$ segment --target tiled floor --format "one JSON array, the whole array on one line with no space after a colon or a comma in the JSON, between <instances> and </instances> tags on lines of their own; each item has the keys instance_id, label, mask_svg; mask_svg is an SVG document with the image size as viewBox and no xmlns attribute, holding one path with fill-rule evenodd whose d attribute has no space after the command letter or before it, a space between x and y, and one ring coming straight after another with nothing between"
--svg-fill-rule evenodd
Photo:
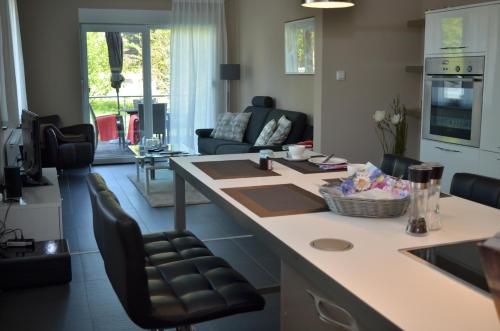
<instances>
[{"instance_id":1,"label":"tiled floor","mask_svg":"<svg viewBox=\"0 0 500 331\"><path fill-rule=\"evenodd\" d=\"M4 331L59 330L118 330L122 331L139 330L128 318L117 299L105 274L102 261L93 236L91 220L91 208L85 181L86 172L66 172L60 179L61 192L63 197L63 217L65 238L69 241L72 253L73 281L68 285L13 291L0 294L0 330ZM224 212L214 205L206 205L189 206L187 212L188 228L206 242L207 246L216 254L224 258L256 287L265 287L279 284L280 272L278 258L274 255L248 233L233 222ZM144 233L173 229L173 208L151 208L125 175L135 172L134 165L95 166L92 170L103 175L109 186L116 194L125 210L137 220ZM279 294L266 295L266 308L262 311L229 317L197 325L197 329L202 331L249 330L270 331L279 330ZM234 237L230 239L212 240L212 239Z\"/></svg>"}]
</instances>

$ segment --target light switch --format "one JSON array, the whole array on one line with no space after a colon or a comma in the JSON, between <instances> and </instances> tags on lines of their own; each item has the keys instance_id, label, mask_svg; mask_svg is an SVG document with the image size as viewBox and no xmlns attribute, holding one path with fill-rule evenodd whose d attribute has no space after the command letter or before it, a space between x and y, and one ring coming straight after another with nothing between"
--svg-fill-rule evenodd
<instances>
[{"instance_id":1,"label":"light switch","mask_svg":"<svg viewBox=\"0 0 500 331\"><path fill-rule=\"evenodd\" d=\"M336 74L336 80L338 81L342 81L346 80L346 72L344 71L337 71Z\"/></svg>"}]
</instances>

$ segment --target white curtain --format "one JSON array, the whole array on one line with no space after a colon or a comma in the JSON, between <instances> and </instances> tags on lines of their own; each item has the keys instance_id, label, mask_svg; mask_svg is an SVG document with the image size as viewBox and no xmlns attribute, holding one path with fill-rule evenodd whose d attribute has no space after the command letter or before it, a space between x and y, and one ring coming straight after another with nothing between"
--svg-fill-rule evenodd
<instances>
[{"instance_id":1,"label":"white curtain","mask_svg":"<svg viewBox=\"0 0 500 331\"><path fill-rule=\"evenodd\" d=\"M227 53L227 38L225 17L224 0L173 0L172 6L171 75L171 141L174 145L174 148L192 152L197 149L197 138L195 134L196 129L203 128L212 128L219 113L224 112L226 89L224 82L219 79L219 64L226 63Z\"/></svg>"},{"instance_id":2,"label":"white curtain","mask_svg":"<svg viewBox=\"0 0 500 331\"><path fill-rule=\"evenodd\" d=\"M22 47L17 6L16 0L0 0L0 92L0 96L4 95L0 101L0 115L3 121L8 121L9 126L14 127L18 125L20 120L20 116L22 109L27 109L27 103L24 68Z\"/></svg>"}]
</instances>

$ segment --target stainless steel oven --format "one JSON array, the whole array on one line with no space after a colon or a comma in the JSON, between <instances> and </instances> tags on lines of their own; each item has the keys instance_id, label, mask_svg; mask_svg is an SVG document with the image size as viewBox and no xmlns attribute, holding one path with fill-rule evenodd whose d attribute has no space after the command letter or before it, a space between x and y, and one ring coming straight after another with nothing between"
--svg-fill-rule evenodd
<instances>
[{"instance_id":1,"label":"stainless steel oven","mask_svg":"<svg viewBox=\"0 0 500 331\"><path fill-rule=\"evenodd\" d=\"M484 57L477 56L469 57L435 58L427 58L425 65L425 79L423 109L423 123L422 132L423 138L468 146L479 147L480 143L484 66Z\"/></svg>"}]
</instances>

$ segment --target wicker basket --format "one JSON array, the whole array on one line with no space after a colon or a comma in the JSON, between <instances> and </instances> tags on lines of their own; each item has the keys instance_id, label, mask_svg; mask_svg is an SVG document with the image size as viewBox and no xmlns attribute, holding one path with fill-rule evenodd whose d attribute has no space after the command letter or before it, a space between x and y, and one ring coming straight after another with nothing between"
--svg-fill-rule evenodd
<instances>
[{"instance_id":1,"label":"wicker basket","mask_svg":"<svg viewBox=\"0 0 500 331\"><path fill-rule=\"evenodd\" d=\"M410 202L410 198L409 197L401 199L390 199L392 200L385 199L375 200L332 196L327 187L332 187L332 185L326 185L320 188L320 192L332 212L346 216L373 218L389 218L401 216L405 214Z\"/></svg>"}]
</instances>

